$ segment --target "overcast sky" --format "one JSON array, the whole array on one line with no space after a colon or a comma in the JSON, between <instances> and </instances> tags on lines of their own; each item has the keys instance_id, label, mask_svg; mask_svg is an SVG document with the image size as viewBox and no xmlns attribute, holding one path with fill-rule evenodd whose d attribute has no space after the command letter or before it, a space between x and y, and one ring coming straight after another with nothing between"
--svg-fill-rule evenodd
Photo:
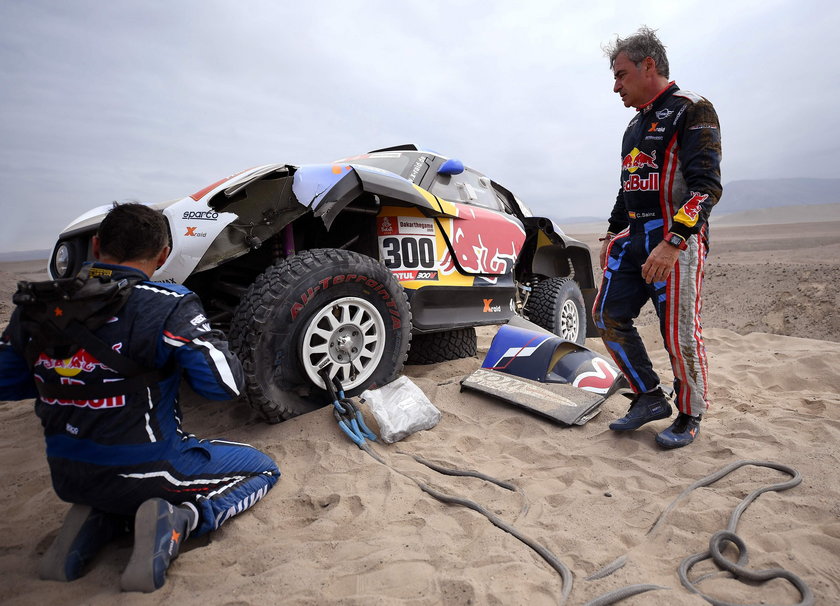
<instances>
[{"instance_id":1,"label":"overcast sky","mask_svg":"<svg viewBox=\"0 0 840 606\"><path fill-rule=\"evenodd\" d=\"M263 0L0 0L0 202L4 219L0 227L0 251L50 248L58 232L86 209L115 200L154 202L183 197L244 168L274 162L297 164L325 162L381 147L412 142L461 160L517 193L536 213L553 217L608 216L618 186L621 133L633 114L612 91L612 75L601 46L646 24L656 30L668 49L672 77L681 87L704 95L715 104L721 121L724 151L723 180L799 177L837 177L840 154L840 83L837 57L840 5L837 1L715 0L611 2L426 0L422 2L318 0L304 3Z\"/></svg>"}]
</instances>

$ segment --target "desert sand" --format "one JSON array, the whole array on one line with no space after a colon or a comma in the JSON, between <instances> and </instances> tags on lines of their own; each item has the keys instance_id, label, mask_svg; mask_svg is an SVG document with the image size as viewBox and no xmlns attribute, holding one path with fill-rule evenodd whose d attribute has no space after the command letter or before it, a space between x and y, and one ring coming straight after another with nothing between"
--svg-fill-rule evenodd
<instances>
[{"instance_id":1,"label":"desert sand","mask_svg":"<svg viewBox=\"0 0 840 606\"><path fill-rule=\"evenodd\" d=\"M737 530L748 546L751 568L785 568L803 577L820 605L840 602L840 426L840 221L713 227L703 315L709 361L712 405L694 445L666 452L654 444L655 433L669 424L660 420L627 435L615 435L606 425L625 411L628 400L617 394L604 403L600 414L583 426L563 427L482 395L460 391L458 381L479 367L495 330L480 329L477 357L430 366L408 366L405 371L444 414L439 425L392 445L374 443L373 448L391 467L445 492L475 501L556 555L575 575L568 604L578 605L625 585L648 582L668 588L629 598L622 605L698 605L707 603L681 586L676 570L683 558L706 549L711 534L726 527L733 509L753 490L789 479L783 472L747 466L681 500L655 532L647 534L664 510L687 486L740 459L787 464L802 473L802 483L786 491L764 493L745 511ZM5 489L0 497L0 575L3 604L307 604L422 605L445 604L558 604L564 586L559 574L536 552L471 509L434 500L413 482L354 446L339 430L328 407L272 427L260 422L244 402L214 403L187 396L184 407L185 428L202 437L220 437L252 443L276 458L284 475L265 499L206 539L189 544L170 570L166 585L153 595L119 594L119 576L130 554L130 540L109 545L86 576L70 584L37 580L37 561L54 537L68 507L51 490L40 429L30 401L0 403L0 480ZM799 592L782 579L756 587L717 574L699 584L705 592L730 603L795 604ZM0 320L6 324L15 280L43 276L36 263L7 263L0 267ZM641 330L665 383L672 378L651 311L640 318ZM477 478L445 476L414 461L413 454L450 468L476 470L517 486L513 492ZM624 555L627 565L599 581L584 578ZM597 234L579 234L597 252ZM600 342L589 338L586 345L603 352ZM698 574L715 570L709 563L699 565Z\"/></svg>"}]
</instances>

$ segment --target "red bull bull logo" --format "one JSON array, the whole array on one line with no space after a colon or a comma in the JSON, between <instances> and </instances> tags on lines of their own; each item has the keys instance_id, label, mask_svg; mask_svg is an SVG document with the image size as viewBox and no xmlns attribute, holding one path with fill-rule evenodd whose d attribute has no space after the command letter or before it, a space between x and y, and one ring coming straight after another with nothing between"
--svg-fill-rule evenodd
<instances>
[{"instance_id":1,"label":"red bull bull logo","mask_svg":"<svg viewBox=\"0 0 840 606\"><path fill-rule=\"evenodd\" d=\"M100 368L111 371L111 369L102 363L84 349L80 349L70 357L65 359L58 359L52 358L41 352L34 365L48 370L53 370L62 377L74 377L82 373L90 373ZM121 344L114 345L115 351L119 351Z\"/></svg>"},{"instance_id":2,"label":"red bull bull logo","mask_svg":"<svg viewBox=\"0 0 840 606\"><path fill-rule=\"evenodd\" d=\"M633 150L622 159L622 170L626 170L631 173L634 173L641 168L647 167L655 170L659 168L656 162L656 150L652 151L650 155L640 151L638 148L633 148Z\"/></svg>"},{"instance_id":3,"label":"red bull bull logo","mask_svg":"<svg viewBox=\"0 0 840 606\"><path fill-rule=\"evenodd\" d=\"M474 273L502 275L512 267L525 240L525 231L519 223L501 214L475 207L459 207L459 214L463 220L453 220L453 229L450 240L454 256L448 247L440 263L441 271L445 274L451 273L459 266L464 273Z\"/></svg>"},{"instance_id":4,"label":"red bull bull logo","mask_svg":"<svg viewBox=\"0 0 840 606\"><path fill-rule=\"evenodd\" d=\"M701 208L702 203L708 198L708 194L702 194L691 191L692 197L684 204L682 209L689 218L696 220Z\"/></svg>"},{"instance_id":5,"label":"red bull bull logo","mask_svg":"<svg viewBox=\"0 0 840 606\"><path fill-rule=\"evenodd\" d=\"M689 227L693 227L697 222L702 205L708 198L708 194L702 194L697 192L691 191L691 197L680 209L675 217L675 220Z\"/></svg>"}]
</instances>

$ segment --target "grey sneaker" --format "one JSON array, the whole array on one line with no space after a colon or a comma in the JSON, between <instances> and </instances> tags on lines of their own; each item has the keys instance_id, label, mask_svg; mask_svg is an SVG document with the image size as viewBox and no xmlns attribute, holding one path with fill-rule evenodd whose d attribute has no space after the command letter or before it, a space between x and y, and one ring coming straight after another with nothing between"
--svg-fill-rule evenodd
<instances>
[{"instance_id":1,"label":"grey sneaker","mask_svg":"<svg viewBox=\"0 0 840 606\"><path fill-rule=\"evenodd\" d=\"M39 564L39 577L44 580L71 581L84 575L84 568L103 547L115 537L129 532L129 518L103 512L86 505L73 504L69 511L57 536L45 553Z\"/></svg>"},{"instance_id":2,"label":"grey sneaker","mask_svg":"<svg viewBox=\"0 0 840 606\"><path fill-rule=\"evenodd\" d=\"M163 586L169 565L178 555L182 543L186 539L197 520L197 512L186 505L174 506L161 498L154 498L144 502L138 509L135 519L134 548L127 566L121 578L121 586L124 591L152 592Z\"/></svg>"}]
</instances>

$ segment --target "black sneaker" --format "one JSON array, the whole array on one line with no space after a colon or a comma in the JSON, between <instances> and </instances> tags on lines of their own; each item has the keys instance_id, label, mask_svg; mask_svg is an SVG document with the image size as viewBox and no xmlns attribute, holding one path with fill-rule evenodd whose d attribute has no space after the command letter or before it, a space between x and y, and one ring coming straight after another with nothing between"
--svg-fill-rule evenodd
<instances>
[{"instance_id":1,"label":"black sneaker","mask_svg":"<svg viewBox=\"0 0 840 606\"><path fill-rule=\"evenodd\" d=\"M175 506L160 498L154 498L144 502L137 511L135 520L134 548L127 566L121 578L121 586L124 591L152 592L164 585L167 568L178 555L181 545L197 522L197 511L185 505Z\"/></svg>"},{"instance_id":2,"label":"black sneaker","mask_svg":"<svg viewBox=\"0 0 840 606\"><path fill-rule=\"evenodd\" d=\"M610 424L609 429L616 431L623 431L634 430L649 422L670 417L672 413L672 408L660 387L650 392L634 395L630 407L626 415Z\"/></svg>"},{"instance_id":3,"label":"black sneaker","mask_svg":"<svg viewBox=\"0 0 840 606\"><path fill-rule=\"evenodd\" d=\"M659 433L656 437L656 441L661 447L669 449L677 448L685 446L693 442L696 437L699 433L699 427L702 416L694 417L683 413L679 413L673 424L665 430Z\"/></svg>"},{"instance_id":4,"label":"black sneaker","mask_svg":"<svg viewBox=\"0 0 840 606\"><path fill-rule=\"evenodd\" d=\"M86 505L74 504L70 509L58 534L39 562L39 577L44 580L69 581L75 580L83 575L84 568L103 547L115 537L129 532L128 518L103 512Z\"/></svg>"}]
</instances>

